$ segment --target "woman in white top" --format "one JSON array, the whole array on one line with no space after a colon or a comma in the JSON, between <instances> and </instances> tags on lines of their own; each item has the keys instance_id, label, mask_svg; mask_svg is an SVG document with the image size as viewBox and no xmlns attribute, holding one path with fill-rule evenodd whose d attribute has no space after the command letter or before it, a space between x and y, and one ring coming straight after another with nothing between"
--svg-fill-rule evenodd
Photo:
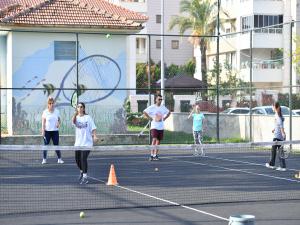
<instances>
[{"instance_id":1,"label":"woman in white top","mask_svg":"<svg viewBox=\"0 0 300 225\"><path fill-rule=\"evenodd\" d=\"M93 145L93 141L97 141L96 132L96 127L93 120L90 116L86 114L85 109L85 104L81 102L77 104L77 107L76 112L72 118L72 122L76 128L76 131L75 142L74 146L79 146L92 147ZM87 159L90 152L91 151L85 150L78 150L76 151L75 152L75 157L76 163L78 167L80 170L80 174L79 178L80 184L86 184L88 183L87 174L88 166Z\"/></svg>"},{"instance_id":2,"label":"woman in white top","mask_svg":"<svg viewBox=\"0 0 300 225\"><path fill-rule=\"evenodd\" d=\"M54 99L53 97L49 97L47 102L48 104L47 109L44 110L42 116L42 135L44 140L44 144L47 145L49 144L51 139L52 139L53 145L59 145L59 136L60 118L59 111L55 108L54 103ZM58 149L56 152L58 159L57 163L61 164L65 162L61 159L61 153ZM43 157L42 164L46 164L47 162L47 152L45 149L43 152Z\"/></svg>"}]
</instances>

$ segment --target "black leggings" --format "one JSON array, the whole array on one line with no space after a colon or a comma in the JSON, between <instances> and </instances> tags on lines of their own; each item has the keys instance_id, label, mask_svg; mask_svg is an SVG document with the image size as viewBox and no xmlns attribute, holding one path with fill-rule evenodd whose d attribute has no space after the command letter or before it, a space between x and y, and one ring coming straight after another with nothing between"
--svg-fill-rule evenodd
<instances>
[{"instance_id":1,"label":"black leggings","mask_svg":"<svg viewBox=\"0 0 300 225\"><path fill-rule=\"evenodd\" d=\"M281 146L282 145L273 145L272 148L271 154L271 158L269 164L271 166L275 166L276 155L277 151ZM279 157L278 157L279 159L280 167L285 168L286 168L286 164L285 159L283 159ZM282 140L275 138L274 137L273 141L282 141Z\"/></svg>"},{"instance_id":2,"label":"black leggings","mask_svg":"<svg viewBox=\"0 0 300 225\"><path fill-rule=\"evenodd\" d=\"M76 163L78 167L83 173L87 173L88 168L88 164L87 159L90 153L90 151L85 151L77 150L79 151L75 151L75 157Z\"/></svg>"}]
</instances>

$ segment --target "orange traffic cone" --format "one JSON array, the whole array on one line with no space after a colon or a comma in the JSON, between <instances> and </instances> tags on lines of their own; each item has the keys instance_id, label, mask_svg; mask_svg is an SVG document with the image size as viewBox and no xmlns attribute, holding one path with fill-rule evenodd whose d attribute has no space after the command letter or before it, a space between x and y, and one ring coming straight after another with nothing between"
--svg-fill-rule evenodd
<instances>
[{"instance_id":1,"label":"orange traffic cone","mask_svg":"<svg viewBox=\"0 0 300 225\"><path fill-rule=\"evenodd\" d=\"M295 178L300 179L300 170L296 175L295 173Z\"/></svg>"},{"instance_id":2,"label":"orange traffic cone","mask_svg":"<svg viewBox=\"0 0 300 225\"><path fill-rule=\"evenodd\" d=\"M112 163L110 169L108 180L109 181L105 184L108 185L118 185L117 179L115 171L114 166Z\"/></svg>"}]
</instances>

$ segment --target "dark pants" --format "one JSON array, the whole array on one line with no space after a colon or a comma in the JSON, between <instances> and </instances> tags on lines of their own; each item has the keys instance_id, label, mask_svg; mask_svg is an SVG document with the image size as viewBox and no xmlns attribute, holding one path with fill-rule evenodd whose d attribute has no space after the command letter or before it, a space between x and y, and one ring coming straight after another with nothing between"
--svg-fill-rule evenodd
<instances>
[{"instance_id":1,"label":"dark pants","mask_svg":"<svg viewBox=\"0 0 300 225\"><path fill-rule=\"evenodd\" d=\"M90 151L85 151L77 150L79 151L75 151L75 157L76 163L78 167L83 173L87 173L88 168L88 164L87 159L90 153Z\"/></svg>"},{"instance_id":2,"label":"dark pants","mask_svg":"<svg viewBox=\"0 0 300 225\"><path fill-rule=\"evenodd\" d=\"M271 158L269 164L271 166L275 166L276 155L277 151L281 146L282 145L273 145L272 148L271 154ZM286 166L285 159L283 159L279 157L278 157L279 159L280 167L285 168L286 168ZM275 138L274 137L273 141L282 141L282 140Z\"/></svg>"},{"instance_id":3,"label":"dark pants","mask_svg":"<svg viewBox=\"0 0 300 225\"><path fill-rule=\"evenodd\" d=\"M59 131L45 131L44 142L45 145L48 145L49 144L51 139L52 139L53 145L59 145ZM57 157L60 159L61 157L61 152L58 150L56 150ZM47 157L47 152L45 149L43 152L43 158L46 159Z\"/></svg>"}]
</instances>

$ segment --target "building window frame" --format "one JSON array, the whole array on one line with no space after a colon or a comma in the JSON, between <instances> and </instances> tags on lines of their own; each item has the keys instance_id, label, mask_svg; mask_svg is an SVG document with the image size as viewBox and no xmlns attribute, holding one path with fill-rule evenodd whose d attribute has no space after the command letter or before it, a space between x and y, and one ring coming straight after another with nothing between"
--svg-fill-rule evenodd
<instances>
[{"instance_id":1,"label":"building window frame","mask_svg":"<svg viewBox=\"0 0 300 225\"><path fill-rule=\"evenodd\" d=\"M54 41L54 59L55 61L64 60L76 60L76 41Z\"/></svg>"},{"instance_id":2,"label":"building window frame","mask_svg":"<svg viewBox=\"0 0 300 225\"><path fill-rule=\"evenodd\" d=\"M162 19L160 14L157 14L156 17L156 22L157 24L161 24L161 19Z\"/></svg>"},{"instance_id":3,"label":"building window frame","mask_svg":"<svg viewBox=\"0 0 300 225\"><path fill-rule=\"evenodd\" d=\"M179 49L179 40L171 40L171 48L174 49Z\"/></svg>"},{"instance_id":4,"label":"building window frame","mask_svg":"<svg viewBox=\"0 0 300 225\"><path fill-rule=\"evenodd\" d=\"M161 40L156 40L156 49L161 49Z\"/></svg>"}]
</instances>

